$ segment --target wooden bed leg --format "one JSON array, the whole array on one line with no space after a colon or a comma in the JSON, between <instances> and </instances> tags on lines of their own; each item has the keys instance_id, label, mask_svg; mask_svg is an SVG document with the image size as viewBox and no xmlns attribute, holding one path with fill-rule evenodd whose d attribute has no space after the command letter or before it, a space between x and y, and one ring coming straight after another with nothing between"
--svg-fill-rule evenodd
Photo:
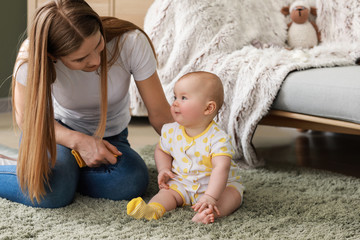
<instances>
[{"instance_id":1,"label":"wooden bed leg","mask_svg":"<svg viewBox=\"0 0 360 240\"><path fill-rule=\"evenodd\" d=\"M309 131L308 129L297 129L298 132L305 133Z\"/></svg>"},{"instance_id":2,"label":"wooden bed leg","mask_svg":"<svg viewBox=\"0 0 360 240\"><path fill-rule=\"evenodd\" d=\"M295 146L296 158L296 164L299 166L309 166L311 161L310 150L310 146L308 137L304 136L299 136L296 140Z\"/></svg>"}]
</instances>

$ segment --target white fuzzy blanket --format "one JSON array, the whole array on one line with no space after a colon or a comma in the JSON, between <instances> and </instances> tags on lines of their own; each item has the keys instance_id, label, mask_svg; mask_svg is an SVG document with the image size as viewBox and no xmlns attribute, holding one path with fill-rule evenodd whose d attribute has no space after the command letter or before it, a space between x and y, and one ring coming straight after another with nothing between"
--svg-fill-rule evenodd
<instances>
[{"instance_id":1,"label":"white fuzzy blanket","mask_svg":"<svg viewBox=\"0 0 360 240\"><path fill-rule=\"evenodd\" d=\"M280 12L281 7L293 1L281 0L200 0L156 0L148 11L145 21L145 30L152 40L158 55L158 72L167 97L170 103L173 95L173 87L178 78L187 72L201 70L213 72L222 79L225 92L225 103L219 114L217 121L233 138L233 143L236 148L236 158L245 167L253 167L261 165L262 161L257 158L255 150L251 143L252 137L258 123L268 111L284 79L290 71L304 69L312 67L327 67L354 64L355 58L360 56L360 8L358 0L320 0L316 2L318 9L317 23L322 33L323 41L320 45L310 49L287 50L284 48L287 35L287 19ZM134 86L131 86L131 109L133 115L146 115L146 111ZM256 41L263 47L257 48L251 45Z\"/></svg>"}]
</instances>

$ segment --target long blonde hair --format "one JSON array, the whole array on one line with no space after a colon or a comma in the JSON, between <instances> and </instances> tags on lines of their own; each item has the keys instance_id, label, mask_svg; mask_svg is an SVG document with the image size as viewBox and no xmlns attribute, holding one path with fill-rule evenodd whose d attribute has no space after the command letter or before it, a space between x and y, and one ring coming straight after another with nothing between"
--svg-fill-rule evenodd
<instances>
[{"instance_id":1,"label":"long blonde hair","mask_svg":"<svg viewBox=\"0 0 360 240\"><path fill-rule=\"evenodd\" d=\"M24 59L18 56L16 67L27 61L28 65L25 105L22 126L22 137L19 152L17 171L18 180L23 191L27 192L32 202L35 198L39 203L46 193L46 186L50 189L49 180L51 169L56 163L56 143L54 125L54 113L51 92L51 86L56 78L55 66L51 57L57 58L68 55L80 47L84 39L100 31L106 41L108 34L111 39L124 33L129 30L140 29L136 26L125 21L121 21L111 18L105 18L105 25L111 30L104 30L102 20L84 0L54 0L47 3L37 9L35 13L32 26L29 33L28 57ZM100 79L101 99L101 118L95 136L102 138L105 132L107 108L107 75L108 63L112 64L114 60L107 62L106 47L101 53ZM15 77L13 77L12 87L13 109L13 115L15 119L16 111L14 102L15 96ZM109 25L113 22L117 23L115 29ZM129 25L124 32L123 24Z\"/></svg>"}]
</instances>

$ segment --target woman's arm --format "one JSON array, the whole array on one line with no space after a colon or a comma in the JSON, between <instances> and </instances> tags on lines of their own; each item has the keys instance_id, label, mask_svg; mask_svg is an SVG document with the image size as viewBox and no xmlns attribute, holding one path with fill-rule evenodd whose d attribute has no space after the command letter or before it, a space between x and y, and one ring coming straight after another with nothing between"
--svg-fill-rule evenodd
<instances>
[{"instance_id":1,"label":"woman's arm","mask_svg":"<svg viewBox=\"0 0 360 240\"><path fill-rule=\"evenodd\" d=\"M15 119L17 124L20 129L21 130L22 130L23 116L24 108L25 104L25 100L26 88L25 86L17 82L15 82L14 95L14 100L13 104L15 108Z\"/></svg>"},{"instance_id":2,"label":"woman's arm","mask_svg":"<svg viewBox=\"0 0 360 240\"><path fill-rule=\"evenodd\" d=\"M85 162L89 167L94 167L99 166L102 164L115 164L117 160L113 155L121 155L121 153L112 145L105 140L97 139L92 136L89 136L79 132L71 130L54 121L54 125L56 138L56 142L64 146L78 151ZM18 82L16 82L14 92L14 105L16 110L15 114L16 122L22 131L23 116L25 108L25 102L26 86L25 86Z\"/></svg>"},{"instance_id":3,"label":"woman's arm","mask_svg":"<svg viewBox=\"0 0 360 240\"><path fill-rule=\"evenodd\" d=\"M54 121L55 132L56 138L56 142L59 144L78 151L80 155L85 162L87 166L92 167L97 167L103 164L114 164L118 161L114 155L120 156L122 154L115 147L105 140L100 139L66 128L56 121Z\"/></svg>"},{"instance_id":4,"label":"woman's arm","mask_svg":"<svg viewBox=\"0 0 360 240\"><path fill-rule=\"evenodd\" d=\"M156 71L154 74L147 79L142 81L135 81L140 94L148 111L148 117L151 124L160 136L162 127L165 123L169 123L174 121L171 115L170 110L170 106L166 98L161 84L158 76Z\"/></svg>"}]
</instances>

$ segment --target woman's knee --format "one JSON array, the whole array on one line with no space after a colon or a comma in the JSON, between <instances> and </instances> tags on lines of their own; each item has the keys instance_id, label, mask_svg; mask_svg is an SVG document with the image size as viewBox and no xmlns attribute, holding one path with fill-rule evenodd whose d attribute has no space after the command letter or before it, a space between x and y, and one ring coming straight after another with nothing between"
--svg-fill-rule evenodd
<instances>
[{"instance_id":1,"label":"woman's knee","mask_svg":"<svg viewBox=\"0 0 360 240\"><path fill-rule=\"evenodd\" d=\"M127 199L131 199L134 197L142 196L145 192L149 183L149 178L148 169L143 159L134 151L130 154L123 157L125 158L120 158L117 169L114 170L117 175L122 175L123 182L122 185L125 185L129 196Z\"/></svg>"},{"instance_id":2,"label":"woman's knee","mask_svg":"<svg viewBox=\"0 0 360 240\"><path fill-rule=\"evenodd\" d=\"M79 182L79 187L78 189L80 193L93 197L101 198L105 198L113 200L128 200L143 195L145 192L149 183L148 171L146 165L140 156L136 153L125 153L123 150L123 155L118 158L118 162L113 165L109 165L98 168L81 170L81 174Z\"/></svg>"}]
</instances>

